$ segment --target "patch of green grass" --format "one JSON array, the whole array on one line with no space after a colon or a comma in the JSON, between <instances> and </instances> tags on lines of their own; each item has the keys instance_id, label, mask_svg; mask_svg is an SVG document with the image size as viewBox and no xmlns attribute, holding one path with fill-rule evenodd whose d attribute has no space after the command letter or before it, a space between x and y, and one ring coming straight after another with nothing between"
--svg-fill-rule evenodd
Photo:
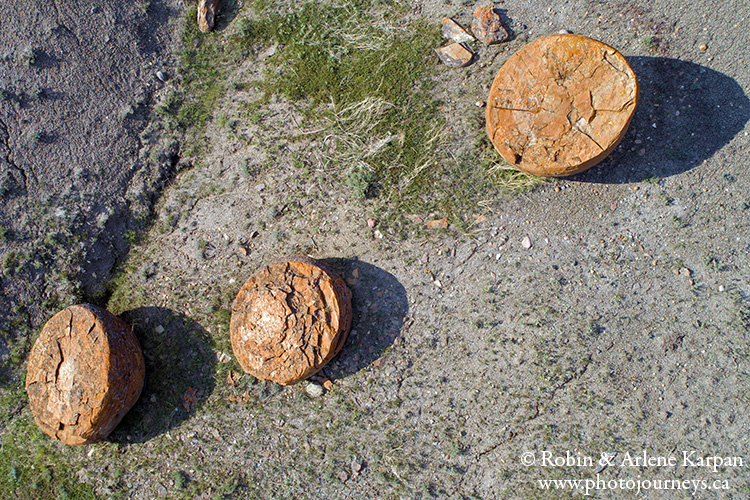
<instances>
[{"instance_id":1,"label":"patch of green grass","mask_svg":"<svg viewBox=\"0 0 750 500\"><path fill-rule=\"evenodd\" d=\"M0 441L0 497L8 499L29 500L57 500L66 498L83 500L96 498L92 486L77 481L71 457L77 455L41 433L33 424L28 416L22 415L14 420L4 431ZM18 388L18 393L23 393L22 389Z\"/></svg>"},{"instance_id":2,"label":"patch of green grass","mask_svg":"<svg viewBox=\"0 0 750 500\"><path fill-rule=\"evenodd\" d=\"M432 48L441 42L438 31L424 23L416 22L407 27L397 26L369 12L370 2L348 2L339 7L309 2L291 14L266 14L256 21L244 20L239 27L237 42L246 46L275 43L281 47L271 59L263 87L266 101L272 95L281 95L288 99L305 103L305 116L323 129L319 134L335 145L335 152L325 158L325 167L332 170L345 168L347 182L358 197L368 198L380 195L398 210L404 210L415 204L421 207L426 204L420 197L429 193L442 172L435 166L438 150L445 138L443 121L437 114L438 102L430 96L431 85L429 76L434 67L430 59ZM426 203L433 206L434 198Z\"/></svg>"},{"instance_id":3,"label":"patch of green grass","mask_svg":"<svg viewBox=\"0 0 750 500\"><path fill-rule=\"evenodd\" d=\"M231 59L224 49L224 44L220 42L221 34L214 32L206 34L199 31L195 21L197 13L196 7L192 7L186 12L185 21L181 44L180 65L183 76L182 89L182 100L176 111L176 116L179 126L184 129L192 128L201 129L211 119L218 100L224 93L226 89L224 78L226 74L225 66Z\"/></svg>"}]
</instances>

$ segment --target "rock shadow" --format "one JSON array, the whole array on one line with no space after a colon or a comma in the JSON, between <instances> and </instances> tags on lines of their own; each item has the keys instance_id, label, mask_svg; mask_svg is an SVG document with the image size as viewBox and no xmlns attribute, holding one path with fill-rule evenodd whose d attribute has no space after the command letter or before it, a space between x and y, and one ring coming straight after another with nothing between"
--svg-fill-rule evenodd
<instances>
[{"instance_id":1,"label":"rock shadow","mask_svg":"<svg viewBox=\"0 0 750 500\"><path fill-rule=\"evenodd\" d=\"M216 16L214 30L219 31L225 30L237 16L243 4L242 0L219 0L218 10Z\"/></svg>"},{"instance_id":2,"label":"rock shadow","mask_svg":"<svg viewBox=\"0 0 750 500\"><path fill-rule=\"evenodd\" d=\"M516 32L513 29L514 23L512 18L508 16L507 9L504 9L495 7L493 10L499 17L502 25L508 33L508 37L502 42L505 43L515 40L517 36Z\"/></svg>"},{"instance_id":3,"label":"rock shadow","mask_svg":"<svg viewBox=\"0 0 750 500\"><path fill-rule=\"evenodd\" d=\"M133 328L143 350L146 370L146 379L140 398L109 437L109 441L120 443L144 442L177 426L197 410L213 392L215 384L216 358L211 337L200 325L190 318L169 309L157 307L143 307L124 312L119 316Z\"/></svg>"},{"instance_id":4,"label":"rock shadow","mask_svg":"<svg viewBox=\"0 0 750 500\"><path fill-rule=\"evenodd\" d=\"M680 174L697 166L710 157L734 138L744 127L750 116L750 101L740 85L732 78L717 71L691 62L659 57L633 57L628 60L636 74L640 85L639 103L629 129L621 143L605 161L591 169L571 178L577 181L603 183L623 183L638 182L651 177L667 177Z\"/></svg>"},{"instance_id":5,"label":"rock shadow","mask_svg":"<svg viewBox=\"0 0 750 500\"><path fill-rule=\"evenodd\" d=\"M351 330L342 350L324 369L325 373L334 380L356 373L379 359L394 342L400 333L409 310L407 294L402 284L391 274L371 264L355 259L325 259L324 262L346 280L352 294L353 317Z\"/></svg>"}]
</instances>

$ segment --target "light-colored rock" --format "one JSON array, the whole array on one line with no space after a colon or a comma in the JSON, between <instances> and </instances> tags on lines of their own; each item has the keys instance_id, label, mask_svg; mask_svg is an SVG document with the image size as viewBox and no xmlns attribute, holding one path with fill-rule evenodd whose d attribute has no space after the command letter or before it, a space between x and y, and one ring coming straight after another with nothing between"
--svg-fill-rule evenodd
<instances>
[{"instance_id":1,"label":"light-colored rock","mask_svg":"<svg viewBox=\"0 0 750 500\"><path fill-rule=\"evenodd\" d=\"M465 44L459 43L453 43L453 44L435 49L435 51L442 62L447 65L456 68L468 66L474 61L474 53Z\"/></svg>"},{"instance_id":2,"label":"light-colored rock","mask_svg":"<svg viewBox=\"0 0 750 500\"><path fill-rule=\"evenodd\" d=\"M457 43L472 42L476 39L454 20L448 17L444 17L442 21L442 33L443 37Z\"/></svg>"},{"instance_id":3,"label":"light-colored rock","mask_svg":"<svg viewBox=\"0 0 750 500\"><path fill-rule=\"evenodd\" d=\"M319 397L323 395L324 390L322 386L316 383L310 383L305 387L305 391L310 397L315 398Z\"/></svg>"}]
</instances>

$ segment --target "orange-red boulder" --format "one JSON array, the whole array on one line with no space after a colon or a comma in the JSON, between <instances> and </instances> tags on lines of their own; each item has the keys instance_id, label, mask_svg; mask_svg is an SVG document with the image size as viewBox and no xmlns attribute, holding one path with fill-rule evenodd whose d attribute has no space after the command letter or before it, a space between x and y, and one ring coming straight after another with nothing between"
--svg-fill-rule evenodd
<instances>
[{"instance_id":1,"label":"orange-red boulder","mask_svg":"<svg viewBox=\"0 0 750 500\"><path fill-rule=\"evenodd\" d=\"M112 431L138 399L144 383L145 370L141 347L131 329L121 320L107 311L96 306L86 304L70 306L52 317L44 326L30 353L26 381L30 407L37 425L47 434L67 444L77 445L101 441Z\"/></svg>"}]
</instances>

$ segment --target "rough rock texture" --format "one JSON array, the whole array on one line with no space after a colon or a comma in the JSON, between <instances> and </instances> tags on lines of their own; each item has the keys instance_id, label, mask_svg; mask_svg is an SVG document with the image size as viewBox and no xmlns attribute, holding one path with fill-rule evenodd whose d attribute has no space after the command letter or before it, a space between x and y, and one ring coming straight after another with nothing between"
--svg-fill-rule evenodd
<instances>
[{"instance_id":1,"label":"rough rock texture","mask_svg":"<svg viewBox=\"0 0 750 500\"><path fill-rule=\"evenodd\" d=\"M449 66L458 68L467 66L471 64L475 54L462 43L453 43L453 44L435 49L435 51L442 62Z\"/></svg>"},{"instance_id":2,"label":"rough rock texture","mask_svg":"<svg viewBox=\"0 0 750 500\"><path fill-rule=\"evenodd\" d=\"M442 33L443 37L458 43L472 42L476 39L454 20L448 17L444 17L442 21Z\"/></svg>"},{"instance_id":3,"label":"rough rock texture","mask_svg":"<svg viewBox=\"0 0 750 500\"><path fill-rule=\"evenodd\" d=\"M492 6L489 6L477 9L474 13L474 17L471 28L474 35L480 40L486 44L491 44L503 42L509 38L509 34L502 24L500 16L495 12Z\"/></svg>"},{"instance_id":4,"label":"rough rock texture","mask_svg":"<svg viewBox=\"0 0 750 500\"><path fill-rule=\"evenodd\" d=\"M498 72L489 94L486 113L488 134L498 152L509 162L527 173L545 176L566 176L584 171L607 157L624 136L637 104L638 86L635 74L622 55L609 46L581 35L564 34L544 37L528 44L511 57Z\"/></svg>"},{"instance_id":5,"label":"rough rock texture","mask_svg":"<svg viewBox=\"0 0 750 500\"><path fill-rule=\"evenodd\" d=\"M303 257L293 257L289 259L268 264L255 273L242 287L233 304L230 331L233 350L242 368L258 379L271 380L284 385L293 384L316 373L336 355L343 345L351 325L352 312L350 291L343 280L313 260Z\"/></svg>"},{"instance_id":6,"label":"rough rock texture","mask_svg":"<svg viewBox=\"0 0 750 500\"><path fill-rule=\"evenodd\" d=\"M138 399L144 383L145 367L140 345L132 331L123 321L101 308L91 305L74 305L56 314L46 323L29 356L26 384L30 407L38 426L47 434L67 444L80 445L102 440L112 431Z\"/></svg>"},{"instance_id":7,"label":"rough rock texture","mask_svg":"<svg viewBox=\"0 0 750 500\"><path fill-rule=\"evenodd\" d=\"M200 31L207 33L213 28L219 0L200 0L198 5L197 20L198 26Z\"/></svg>"}]
</instances>

